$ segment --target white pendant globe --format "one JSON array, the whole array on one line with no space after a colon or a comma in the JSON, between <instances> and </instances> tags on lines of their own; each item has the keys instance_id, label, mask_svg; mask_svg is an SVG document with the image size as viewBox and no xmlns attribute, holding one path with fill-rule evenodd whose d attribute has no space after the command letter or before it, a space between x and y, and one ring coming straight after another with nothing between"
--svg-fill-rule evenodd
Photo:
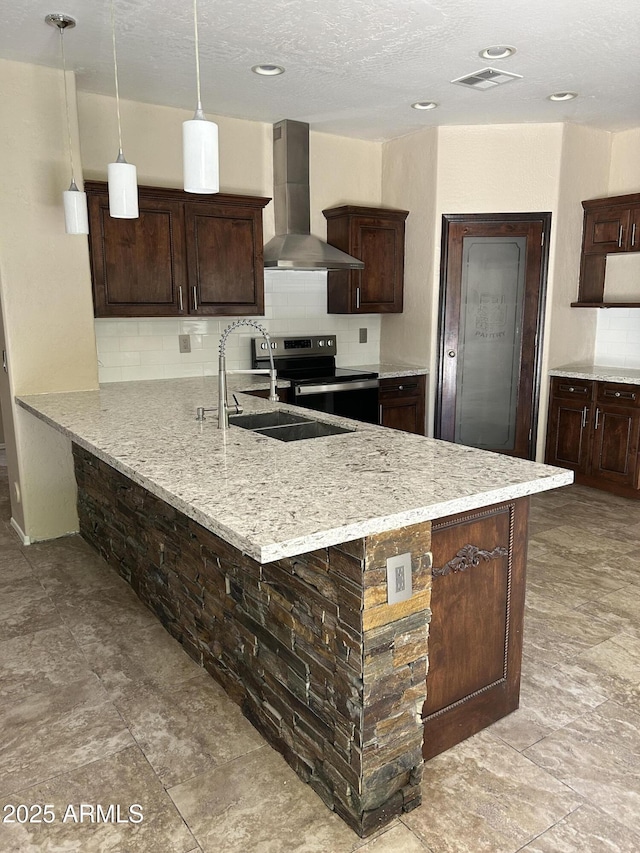
<instances>
[{"instance_id":1,"label":"white pendant globe","mask_svg":"<svg viewBox=\"0 0 640 853\"><path fill-rule=\"evenodd\" d=\"M79 190L72 179L69 189L63 192L63 198L65 222L65 230L67 234L83 234L85 235L89 233L88 223L87 200L86 193Z\"/></svg>"},{"instance_id":2,"label":"white pendant globe","mask_svg":"<svg viewBox=\"0 0 640 853\"><path fill-rule=\"evenodd\" d=\"M111 217L118 218L132 219L139 217L138 199L137 170L135 165L127 163L120 152L117 162L108 163L108 180L109 210Z\"/></svg>"},{"instance_id":3,"label":"white pendant globe","mask_svg":"<svg viewBox=\"0 0 640 853\"><path fill-rule=\"evenodd\" d=\"M219 192L218 133L218 125L208 120L198 110L193 119L183 122L183 163L184 191L194 193L212 194Z\"/></svg>"}]
</instances>

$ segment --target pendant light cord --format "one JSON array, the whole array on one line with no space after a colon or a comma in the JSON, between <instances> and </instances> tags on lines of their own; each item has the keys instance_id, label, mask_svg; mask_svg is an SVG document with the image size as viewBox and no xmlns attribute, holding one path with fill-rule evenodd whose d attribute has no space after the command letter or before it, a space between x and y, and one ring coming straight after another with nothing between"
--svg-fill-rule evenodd
<instances>
[{"instance_id":1,"label":"pendant light cord","mask_svg":"<svg viewBox=\"0 0 640 853\"><path fill-rule=\"evenodd\" d=\"M63 72L66 116L68 140L71 174L71 185L75 185L73 153L71 132L67 80L66 71L66 62L64 46L64 40L63 35L64 27L60 26L59 29Z\"/></svg>"},{"instance_id":2,"label":"pendant light cord","mask_svg":"<svg viewBox=\"0 0 640 853\"><path fill-rule=\"evenodd\" d=\"M110 6L111 14L112 42L113 49L114 71L117 116L118 132L119 157L122 157L122 148L121 123L119 93L117 60L115 26L114 2L111 0Z\"/></svg>"},{"instance_id":3,"label":"pendant light cord","mask_svg":"<svg viewBox=\"0 0 640 853\"><path fill-rule=\"evenodd\" d=\"M199 118L203 117L202 112L201 96L200 73L199 43L198 30L197 7L197 0L193 0L194 30L195 49L196 69L197 106L196 110L196 114Z\"/></svg>"}]
</instances>

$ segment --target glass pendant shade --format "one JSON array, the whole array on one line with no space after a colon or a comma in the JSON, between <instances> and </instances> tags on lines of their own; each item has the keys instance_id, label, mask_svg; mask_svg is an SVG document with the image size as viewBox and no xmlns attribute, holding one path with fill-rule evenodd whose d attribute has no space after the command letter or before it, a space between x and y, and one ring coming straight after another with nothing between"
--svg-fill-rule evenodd
<instances>
[{"instance_id":1,"label":"glass pendant shade","mask_svg":"<svg viewBox=\"0 0 640 853\"><path fill-rule=\"evenodd\" d=\"M110 217L117 218L132 219L139 217L138 200L137 171L135 165L127 163L121 151L116 161L108 164L108 188Z\"/></svg>"},{"instance_id":2,"label":"glass pendant shade","mask_svg":"<svg viewBox=\"0 0 640 853\"><path fill-rule=\"evenodd\" d=\"M213 122L207 120L199 109L193 119L183 122L183 163L184 191L194 193L212 194L219 192L218 133L218 126Z\"/></svg>"},{"instance_id":3,"label":"glass pendant shade","mask_svg":"<svg viewBox=\"0 0 640 853\"><path fill-rule=\"evenodd\" d=\"M63 198L65 221L65 230L67 234L89 234L88 222L87 201L86 193L79 190L74 180L72 180L69 189L63 192Z\"/></svg>"}]
</instances>

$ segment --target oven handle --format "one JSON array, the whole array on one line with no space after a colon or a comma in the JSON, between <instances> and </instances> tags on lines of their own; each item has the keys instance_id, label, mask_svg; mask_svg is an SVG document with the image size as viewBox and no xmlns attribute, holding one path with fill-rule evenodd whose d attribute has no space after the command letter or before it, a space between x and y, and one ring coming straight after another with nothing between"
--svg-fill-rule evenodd
<instances>
[{"instance_id":1,"label":"oven handle","mask_svg":"<svg viewBox=\"0 0 640 853\"><path fill-rule=\"evenodd\" d=\"M367 380L347 381L348 382L310 385L294 386L294 394L296 397L307 396L315 394L342 392L371 389L375 389L379 387L379 381L376 379Z\"/></svg>"}]
</instances>

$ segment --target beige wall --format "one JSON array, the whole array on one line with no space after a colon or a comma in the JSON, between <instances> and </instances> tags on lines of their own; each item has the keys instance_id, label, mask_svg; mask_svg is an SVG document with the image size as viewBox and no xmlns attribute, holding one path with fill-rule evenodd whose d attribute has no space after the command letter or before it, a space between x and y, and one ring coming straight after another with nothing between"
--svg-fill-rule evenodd
<instances>
[{"instance_id":1,"label":"beige wall","mask_svg":"<svg viewBox=\"0 0 640 853\"><path fill-rule=\"evenodd\" d=\"M97 366L93 328L87 238L65 234L62 195L70 182L62 73L54 69L0 60L0 125L6 130L0 136L0 157L3 163L0 203L0 295L8 373L3 375L0 390L5 428L14 526L33 539L48 538L76 528L75 486L69 464L60 463L61 441L52 430L39 430L30 421L36 420L15 406L12 395L95 388L97 384ZM72 131L77 165L80 161L75 114L72 109ZM71 104L75 97L73 75L68 76Z\"/></svg>"},{"instance_id":2,"label":"beige wall","mask_svg":"<svg viewBox=\"0 0 640 853\"><path fill-rule=\"evenodd\" d=\"M433 323L433 286L436 249L435 239L435 221L438 151L437 129L430 129L391 141L383 145L382 198L384 206L408 210L406 230L404 312L400 315L382 315L381 356L383 361L429 364L431 354L431 330Z\"/></svg>"},{"instance_id":3,"label":"beige wall","mask_svg":"<svg viewBox=\"0 0 640 853\"><path fill-rule=\"evenodd\" d=\"M611 150L611 164L607 195L614 195L640 192L640 127L627 131L613 134Z\"/></svg>"},{"instance_id":4,"label":"beige wall","mask_svg":"<svg viewBox=\"0 0 640 853\"><path fill-rule=\"evenodd\" d=\"M379 204L380 198L381 144L310 132L311 231L321 237L326 237L326 223L321 209L345 203ZM182 121L192 118L193 113L173 108L139 103L123 100L121 104L123 147L126 159L137 166L139 184L180 187L182 183ZM222 192L273 197L272 125L209 114L208 118L216 122L219 128L220 166L220 183ZM106 180L107 163L116 158L118 148L115 103L112 97L83 93L78 93L78 107L84 175L86 179ZM272 238L274 231L273 204L269 203L264 213L264 241Z\"/></svg>"}]
</instances>

